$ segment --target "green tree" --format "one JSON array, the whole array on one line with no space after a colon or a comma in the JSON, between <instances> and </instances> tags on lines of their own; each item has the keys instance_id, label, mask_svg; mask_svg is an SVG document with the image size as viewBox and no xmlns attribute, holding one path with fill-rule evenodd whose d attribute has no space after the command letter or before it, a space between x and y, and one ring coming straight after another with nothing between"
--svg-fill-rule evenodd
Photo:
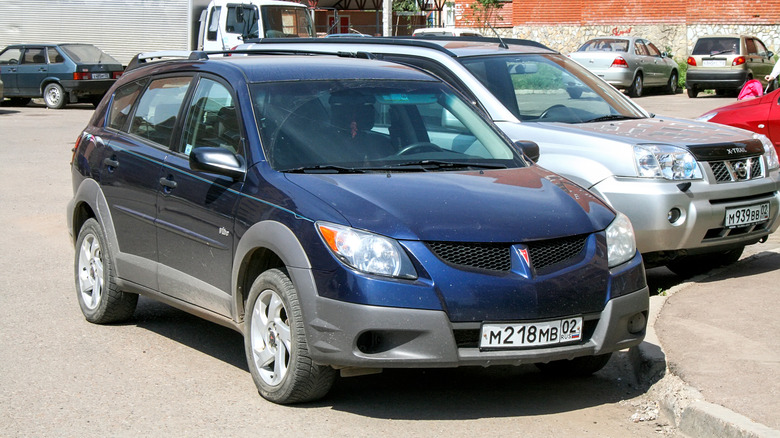
<instances>
[{"instance_id":1,"label":"green tree","mask_svg":"<svg viewBox=\"0 0 780 438\"><path fill-rule=\"evenodd\" d=\"M470 6L472 13L473 26L482 29L488 29L493 25L495 21L501 18L499 11L505 4L499 0L475 0Z\"/></svg>"}]
</instances>

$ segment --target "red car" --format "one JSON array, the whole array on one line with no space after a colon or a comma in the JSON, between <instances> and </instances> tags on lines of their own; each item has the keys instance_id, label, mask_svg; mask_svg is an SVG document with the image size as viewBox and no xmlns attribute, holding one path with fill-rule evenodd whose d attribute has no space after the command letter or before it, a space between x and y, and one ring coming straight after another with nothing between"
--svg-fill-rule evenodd
<instances>
[{"instance_id":1,"label":"red car","mask_svg":"<svg viewBox=\"0 0 780 438\"><path fill-rule=\"evenodd\" d=\"M733 104L714 109L700 116L698 120L708 121L745 129L768 136L777 151L780 155L780 89L759 97L740 101Z\"/></svg>"}]
</instances>

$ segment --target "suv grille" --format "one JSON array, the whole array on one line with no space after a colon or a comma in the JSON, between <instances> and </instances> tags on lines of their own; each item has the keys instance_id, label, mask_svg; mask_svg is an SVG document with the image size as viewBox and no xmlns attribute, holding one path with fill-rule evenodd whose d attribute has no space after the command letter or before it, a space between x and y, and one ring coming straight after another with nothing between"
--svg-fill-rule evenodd
<instances>
[{"instance_id":1,"label":"suv grille","mask_svg":"<svg viewBox=\"0 0 780 438\"><path fill-rule=\"evenodd\" d=\"M440 259L449 264L464 267L503 272L508 272L511 268L511 244L475 243L445 242L426 242L429 248ZM531 265L538 271L555 264L569 260L580 254L584 248L588 235L581 235L562 238L527 243Z\"/></svg>"},{"instance_id":2,"label":"suv grille","mask_svg":"<svg viewBox=\"0 0 780 438\"><path fill-rule=\"evenodd\" d=\"M761 162L761 156L735 160L711 162L709 164L718 183L743 181L755 179L763 177Z\"/></svg>"}]
</instances>

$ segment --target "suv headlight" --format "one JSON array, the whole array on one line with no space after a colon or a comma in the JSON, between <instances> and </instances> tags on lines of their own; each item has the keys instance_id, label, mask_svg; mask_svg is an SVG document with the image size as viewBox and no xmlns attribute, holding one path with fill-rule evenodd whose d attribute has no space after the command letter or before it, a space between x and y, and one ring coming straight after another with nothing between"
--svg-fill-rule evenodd
<instances>
[{"instance_id":1,"label":"suv headlight","mask_svg":"<svg viewBox=\"0 0 780 438\"><path fill-rule=\"evenodd\" d=\"M696 160L691 153L684 149L678 147L667 145L635 145L634 149L635 161L639 177L656 178L664 178L670 180L689 180L702 178L702 173Z\"/></svg>"},{"instance_id":2,"label":"suv headlight","mask_svg":"<svg viewBox=\"0 0 780 438\"><path fill-rule=\"evenodd\" d=\"M606 238L608 250L608 266L611 268L626 262L633 258L636 252L636 245L634 233L632 225L628 217L623 214L618 212L616 217L606 229Z\"/></svg>"},{"instance_id":3,"label":"suv headlight","mask_svg":"<svg viewBox=\"0 0 780 438\"><path fill-rule=\"evenodd\" d=\"M406 253L397 241L386 237L345 226L326 222L317 222L315 225L322 239L331 252L343 263L359 271L366 273L401 278L412 279L417 278L416 272Z\"/></svg>"},{"instance_id":4,"label":"suv headlight","mask_svg":"<svg viewBox=\"0 0 780 438\"><path fill-rule=\"evenodd\" d=\"M767 167L767 171L769 171L780 168L780 164L777 153L771 141L765 135L761 134L754 134L752 138L758 139L762 142L765 151L764 156L766 159Z\"/></svg>"}]
</instances>

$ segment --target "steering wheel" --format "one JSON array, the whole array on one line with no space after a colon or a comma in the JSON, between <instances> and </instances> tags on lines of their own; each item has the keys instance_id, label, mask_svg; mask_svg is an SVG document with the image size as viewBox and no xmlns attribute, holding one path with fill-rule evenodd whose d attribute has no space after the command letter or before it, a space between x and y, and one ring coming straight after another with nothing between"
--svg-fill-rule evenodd
<instances>
[{"instance_id":1,"label":"steering wheel","mask_svg":"<svg viewBox=\"0 0 780 438\"><path fill-rule=\"evenodd\" d=\"M551 117L551 113L560 112L564 110L570 114L573 114L572 110L566 106L561 104L556 104L549 107L540 114L539 119L543 119Z\"/></svg>"},{"instance_id":2,"label":"steering wheel","mask_svg":"<svg viewBox=\"0 0 780 438\"><path fill-rule=\"evenodd\" d=\"M407 155L407 154L424 152L435 152L442 151L442 148L433 143L425 141L421 141L410 144L406 146L395 154L398 156Z\"/></svg>"}]
</instances>

